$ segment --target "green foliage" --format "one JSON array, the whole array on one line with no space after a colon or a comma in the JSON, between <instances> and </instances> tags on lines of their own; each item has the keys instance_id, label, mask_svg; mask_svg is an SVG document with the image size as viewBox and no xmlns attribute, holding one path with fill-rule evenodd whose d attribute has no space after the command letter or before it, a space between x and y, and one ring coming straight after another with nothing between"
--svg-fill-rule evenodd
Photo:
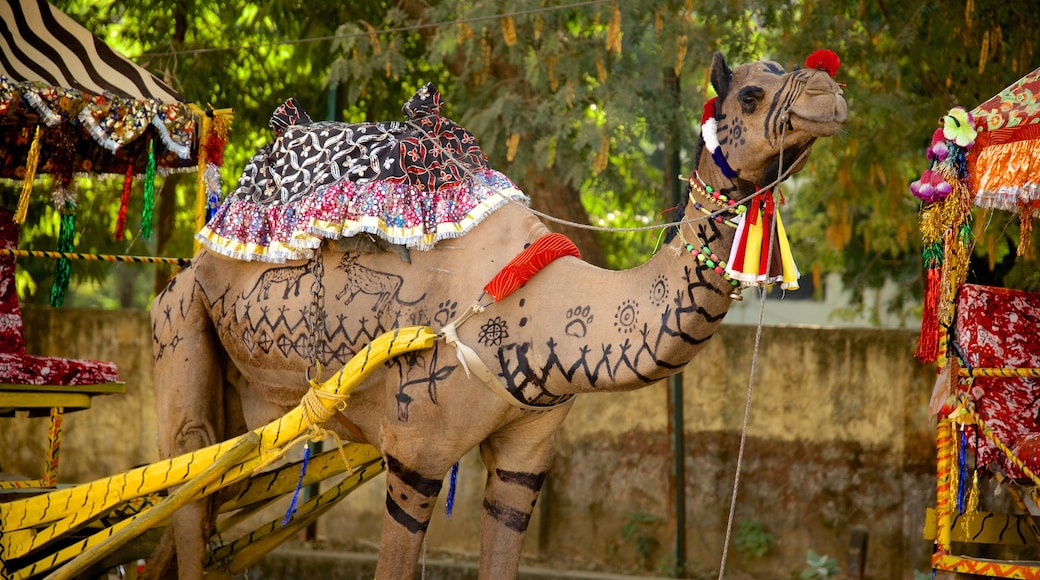
<instances>
[{"instance_id":1,"label":"green foliage","mask_svg":"<svg viewBox=\"0 0 1040 580\"><path fill-rule=\"evenodd\" d=\"M649 569L652 558L661 545L651 530L661 524L662 520L660 517L640 512L625 513L625 524L622 531L624 542L632 545L641 564L644 569Z\"/></svg>"},{"instance_id":2,"label":"green foliage","mask_svg":"<svg viewBox=\"0 0 1040 580\"><path fill-rule=\"evenodd\" d=\"M739 524L734 536L734 546L741 555L745 561L760 558L767 553L773 540L773 536L767 532L760 522L752 520L742 520Z\"/></svg>"},{"instance_id":3,"label":"green foliage","mask_svg":"<svg viewBox=\"0 0 1040 580\"><path fill-rule=\"evenodd\" d=\"M107 254L135 253L149 256L154 249L154 243L140 237L142 207L140 194L132 198L128 212L128 238L122 242L114 240L113 232L123 178L93 179L77 179L78 202L75 223L76 252ZM71 265L73 277L79 290L70 293L64 304L70 307L145 307L152 285L148 279L155 267L132 264L74 260ZM19 248L29 250L57 250L60 227L60 216L51 203L49 195L54 180L48 176L39 179L31 197L27 214L29 218L22 228ZM49 258L26 257L16 260L16 287L23 300L39 304L48 304L57 261ZM15 207L21 188L19 183L7 183L0 187L0 204L9 208Z\"/></svg>"},{"instance_id":4,"label":"green foliage","mask_svg":"<svg viewBox=\"0 0 1040 580\"><path fill-rule=\"evenodd\" d=\"M799 578L810 580L825 580L831 578L835 578L840 575L840 571L837 560L825 554L821 555L816 554L814 550L809 549L807 555L807 567L800 573Z\"/></svg>"},{"instance_id":5,"label":"green foliage","mask_svg":"<svg viewBox=\"0 0 1040 580\"><path fill-rule=\"evenodd\" d=\"M673 203L674 174L689 172L697 143L700 108L711 92L706 73L713 51L721 50L732 65L766 56L790 68L818 47L834 49L843 58L838 80L845 83L851 118L841 134L819 142L806 170L786 190L785 222L802 271L840 272L853 300L853 311L882 309L909 312L916 307L922 287L916 203L906 186L925 166L923 151L939 117L954 105L975 106L1030 70L1037 62L1033 31L1040 27L1040 14L1028 2L996 0L911 0L900 3L788 0L626 1L568 6L536 0L517 0L507 6L489 0L412 2L312 0L303 10L296 1L130 0L55 0L55 5L179 90L189 102L235 108L236 115L224 167L225 190L232 187L247 158L268 139L267 117L284 98L295 95L315 120L333 117L349 121L401 119L400 106L423 82L436 82L445 98L446 112L478 137L493 166L507 174L532 197L534 208L570 221L617 227L647 225ZM1017 220L994 232L980 229L972 275L997 283L1040 290L1035 260L1012 259L1018 236ZM656 235L577 232L572 235L589 258L619 268L643 261L655 245ZM120 183L95 186L96 199L82 201L80 242L102 247L110 242L86 240L109 230ZM171 245L162 252L190 252L192 182L188 178L174 189L180 203ZM892 304L865 304L865 291L888 282L900 289ZM49 240L49 213L36 208L32 236L42 248ZM73 278L117 287L92 268L75 264ZM681 88L677 99L665 82L667 69L676 72ZM675 142L679 145L679 170L666 168ZM38 293L49 285L46 274L32 272ZM99 211L98 228L82 212ZM19 287L30 289L33 284L23 277Z\"/></svg>"},{"instance_id":6,"label":"green foliage","mask_svg":"<svg viewBox=\"0 0 1040 580\"><path fill-rule=\"evenodd\" d=\"M917 221L918 203L907 192L907 184L928 166L923 154L939 117L956 104L973 108L1034 68L1037 59L1035 44L1028 38L1040 22L1040 16L1024 2L1001 2L994 0L939 2L918 0L900 3L852 3L827 1L801 4L803 9L793 13L792 26L783 26L778 39L785 53L804 54L817 47L831 47L843 57L839 80L845 82L851 118L842 134L817 145L807 173L812 182L798 189L789 235L801 261L818 263L824 271L841 272L844 284L851 289L854 310L906 311L917 306L923 284ZM990 244L978 244L972 274L999 283L1013 283L994 270ZM891 304L865 304L863 289L880 287L889 280L900 290ZM1026 270L1036 271L1036 262L1022 260ZM1017 226L1010 227L1010 235L1017 241Z\"/></svg>"}]
</instances>

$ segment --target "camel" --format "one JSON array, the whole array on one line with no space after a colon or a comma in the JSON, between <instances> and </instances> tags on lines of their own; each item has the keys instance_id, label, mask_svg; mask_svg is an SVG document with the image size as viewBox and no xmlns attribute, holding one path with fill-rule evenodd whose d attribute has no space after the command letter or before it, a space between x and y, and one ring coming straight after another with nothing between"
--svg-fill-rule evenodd
<instances>
[{"instance_id":1,"label":"camel","mask_svg":"<svg viewBox=\"0 0 1040 580\"><path fill-rule=\"evenodd\" d=\"M553 438L578 394L619 392L647 387L682 370L713 335L742 286L719 267L735 236L736 203L775 181L782 171L801 171L816 140L839 132L848 114L841 87L822 66L799 67L789 72L776 62L761 61L730 68L721 54L714 54L710 78L718 97L710 120L717 138L701 141L688 197L666 243L646 263L625 271L602 269L566 252L498 302L483 298L484 311L471 311L486 285L508 262L550 231L522 200L507 200L464 233L409 252L341 250L328 238L306 258L286 257L287 266L228 258L204 247L151 304L161 456L174 456L215 443L279 417L301 402L313 358L320 359L326 377L377 335L397 327L420 324L451 332L480 362L466 364L453 345L440 341L431 349L398 357L368 378L353 393L341 421L329 421L344 440L369 442L380 450L386 464L386 502L376 576L382 579L413 578L422 544L446 475L466 452L477 446L488 473L481 519L479 578L498 579L516 576L525 532L554 455ZM201 577L205 544L215 516L212 499L178 510L147 570L156 577ZM314 316L319 267L323 310ZM246 171L240 185L260 176ZM377 163L358 171L381 170Z\"/></svg>"}]
</instances>

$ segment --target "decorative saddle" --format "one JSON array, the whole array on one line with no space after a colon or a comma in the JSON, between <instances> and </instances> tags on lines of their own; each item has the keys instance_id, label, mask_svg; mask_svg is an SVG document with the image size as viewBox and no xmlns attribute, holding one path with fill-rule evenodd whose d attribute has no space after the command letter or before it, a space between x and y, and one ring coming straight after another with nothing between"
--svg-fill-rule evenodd
<instances>
[{"instance_id":1,"label":"decorative saddle","mask_svg":"<svg viewBox=\"0 0 1040 580\"><path fill-rule=\"evenodd\" d=\"M236 186L196 237L208 249L232 258L280 263L289 260L309 258L323 240L368 233L412 249L429 250L441 239L461 236L495 209L513 200L529 203L527 196L504 175L490 168L474 135L440 114L441 98L432 82L421 88L402 108L406 121L351 124L336 122L313 122L290 98L277 109L269 123L277 138L259 150L247 164Z\"/></svg>"}]
</instances>

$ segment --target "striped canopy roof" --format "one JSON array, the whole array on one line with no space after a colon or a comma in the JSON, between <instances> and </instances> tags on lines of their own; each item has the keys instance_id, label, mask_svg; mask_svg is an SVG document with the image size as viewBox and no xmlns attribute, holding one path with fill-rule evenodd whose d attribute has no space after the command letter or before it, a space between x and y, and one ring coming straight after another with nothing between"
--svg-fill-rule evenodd
<instances>
[{"instance_id":1,"label":"striped canopy roof","mask_svg":"<svg viewBox=\"0 0 1040 580\"><path fill-rule=\"evenodd\" d=\"M194 168L197 164L197 134L201 121L198 109L193 110L175 90L143 68L128 60L45 0L0 0L0 177L21 179L36 140L38 155L37 173L145 173L151 147L158 171Z\"/></svg>"},{"instance_id":2,"label":"striped canopy roof","mask_svg":"<svg viewBox=\"0 0 1040 580\"><path fill-rule=\"evenodd\" d=\"M135 99L152 99L167 103L183 102L181 95L155 76L118 53L64 13L43 0L0 0L0 74L14 81L35 81L56 87L67 87L98 95L108 92L114 95Z\"/></svg>"}]
</instances>

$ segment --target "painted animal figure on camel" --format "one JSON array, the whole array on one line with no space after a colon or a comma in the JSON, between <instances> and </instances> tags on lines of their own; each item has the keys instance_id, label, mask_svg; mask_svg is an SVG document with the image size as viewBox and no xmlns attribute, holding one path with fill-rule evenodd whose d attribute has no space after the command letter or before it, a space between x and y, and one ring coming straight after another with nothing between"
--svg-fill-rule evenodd
<instances>
[{"instance_id":1,"label":"painted animal figure on camel","mask_svg":"<svg viewBox=\"0 0 1040 580\"><path fill-rule=\"evenodd\" d=\"M439 340L434 348L399 357L374 373L353 392L342 421L328 422L344 440L369 442L380 450L386 465L386 500L377 578L414 578L427 526L451 466L477 445L488 472L481 523L480 578L514 578L532 511L553 460L553 435L579 394L641 389L682 370L710 339L744 283L796 284L779 242L758 256L769 269L733 268L734 258L746 262L759 250L750 246L730 253L741 221L774 224L771 186L781 175L801 170L816 140L840 131L848 111L828 58L788 72L776 62L762 61L731 67L716 53L709 76L718 96L707 108L688 200L666 243L646 264L616 272L585 263L567 248L516 291L496 302L482 297L482 290L512 259L550 232L527 206L527 198L509 179L489 168L472 135L440 116L437 91L425 86L405 108L406 122L359 124L292 122L281 124L278 138L253 158L235 190L200 235L206 246L155 300L151 308L161 455L174 456L218 442L275 419L297 405L308 389L307 373L317 358L326 377L375 337L397 327L420 324L453 334L472 354L466 363L455 346ZM214 518L213 498L179 510L147 570L156 577L199 577ZM398 251L362 251L363 238ZM317 286L324 288L320 312L314 309ZM483 311L468 308L482 299Z\"/></svg>"}]
</instances>

